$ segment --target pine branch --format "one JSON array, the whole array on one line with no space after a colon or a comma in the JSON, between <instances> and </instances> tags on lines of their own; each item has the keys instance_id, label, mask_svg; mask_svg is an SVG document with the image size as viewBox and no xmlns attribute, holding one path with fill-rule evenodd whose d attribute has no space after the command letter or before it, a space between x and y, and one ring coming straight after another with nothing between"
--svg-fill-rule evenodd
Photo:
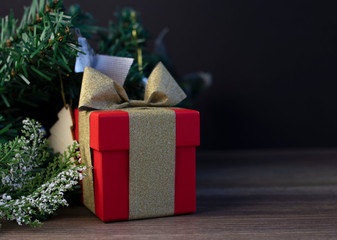
<instances>
[{"instance_id":1,"label":"pine branch","mask_svg":"<svg viewBox=\"0 0 337 240\"><path fill-rule=\"evenodd\" d=\"M64 87L65 100L74 99L78 96L81 80L81 74L77 74L73 73L76 56L79 51L76 39L71 33L71 26L72 17L67 15L63 11L63 5L61 1L53 0L33 0L30 7L26 7L21 22L14 18L13 12L8 16L1 19L0 51L0 115L4 115L9 123L15 124L15 120L18 116L23 115L23 110L28 111L33 108L39 107L47 102L51 102L59 108L62 103L60 80Z\"/></svg>"}]
</instances>

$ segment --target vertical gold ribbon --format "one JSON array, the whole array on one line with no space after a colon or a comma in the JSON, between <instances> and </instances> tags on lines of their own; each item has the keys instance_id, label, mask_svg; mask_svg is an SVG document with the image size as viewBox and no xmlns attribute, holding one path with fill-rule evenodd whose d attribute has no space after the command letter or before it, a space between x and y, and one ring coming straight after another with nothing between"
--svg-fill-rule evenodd
<instances>
[{"instance_id":1,"label":"vertical gold ribbon","mask_svg":"<svg viewBox=\"0 0 337 240\"><path fill-rule=\"evenodd\" d=\"M123 110L129 112L129 137L130 141L129 160L129 219L146 218L158 216L168 216L174 214L175 173L175 111L165 108L129 108Z\"/></svg>"}]
</instances>

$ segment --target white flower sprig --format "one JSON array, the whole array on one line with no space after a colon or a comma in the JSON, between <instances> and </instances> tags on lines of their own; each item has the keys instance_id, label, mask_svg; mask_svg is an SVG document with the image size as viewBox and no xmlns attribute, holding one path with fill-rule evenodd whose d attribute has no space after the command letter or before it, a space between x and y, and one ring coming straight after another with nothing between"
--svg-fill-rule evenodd
<instances>
[{"instance_id":1,"label":"white flower sprig","mask_svg":"<svg viewBox=\"0 0 337 240\"><path fill-rule=\"evenodd\" d=\"M48 151L47 146L48 144L44 138L44 131L41 125L33 120L26 119L23 123L23 136L0 146L0 172L1 176L0 191L0 217L9 220L15 220L19 225L26 224L36 226L41 224L40 219L54 213L59 206L67 206L68 204L64 197L64 193L74 188L83 177L82 171L85 171L85 166L81 164L79 155L77 142L67 148L69 150L62 155L53 157Z\"/></svg>"},{"instance_id":2,"label":"white flower sprig","mask_svg":"<svg viewBox=\"0 0 337 240\"><path fill-rule=\"evenodd\" d=\"M22 136L14 141L18 144L12 146L12 158L8 160L6 170L1 172L1 181L3 185L7 187L9 191L14 191L20 189L25 185L29 183L35 176L31 174L32 170L37 167L43 164L44 161L49 157L49 153L45 151L48 142L44 139L45 133L42 127L39 123L32 120L27 119L23 121L23 131L22 129L23 136ZM4 163L3 159L0 160ZM7 156L8 159L11 156Z\"/></svg>"}]
</instances>

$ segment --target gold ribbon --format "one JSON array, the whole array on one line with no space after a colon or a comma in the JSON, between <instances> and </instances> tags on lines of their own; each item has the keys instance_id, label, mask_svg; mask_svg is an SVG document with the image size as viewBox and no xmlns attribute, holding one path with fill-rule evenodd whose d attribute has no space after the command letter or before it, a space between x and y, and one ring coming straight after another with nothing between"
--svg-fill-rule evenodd
<instances>
[{"instance_id":1,"label":"gold ribbon","mask_svg":"<svg viewBox=\"0 0 337 240\"><path fill-rule=\"evenodd\" d=\"M181 89L163 65L160 62L155 68L149 77L145 92L145 96L143 101L135 100L129 100L125 90L109 77L87 66L83 76L79 107L80 111L79 118L79 137L82 161L89 167L92 167L90 148L90 125L89 127L90 110L114 110L122 108L129 113L129 130L130 136L129 165L130 169L129 178L129 219L144 218L148 217L172 215L174 211L175 158L175 115L174 111L162 107L167 107L176 105L186 97L185 93ZM90 171L87 177L83 179L83 193L84 203L91 211L95 213L94 191L92 171Z\"/></svg>"}]
</instances>

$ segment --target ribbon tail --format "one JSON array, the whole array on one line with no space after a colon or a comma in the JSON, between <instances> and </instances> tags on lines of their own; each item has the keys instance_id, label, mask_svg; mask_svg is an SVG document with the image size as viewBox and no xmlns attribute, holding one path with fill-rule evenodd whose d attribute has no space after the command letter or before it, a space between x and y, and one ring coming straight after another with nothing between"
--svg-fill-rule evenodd
<instances>
[{"instance_id":1,"label":"ribbon tail","mask_svg":"<svg viewBox=\"0 0 337 240\"><path fill-rule=\"evenodd\" d=\"M83 204L91 211L95 214L95 200L94 193L93 170L93 166L91 157L90 144L90 113L92 112L86 111L79 111L79 129L82 131L79 131L79 141L81 157L82 161L87 167L87 176L82 180Z\"/></svg>"}]
</instances>

